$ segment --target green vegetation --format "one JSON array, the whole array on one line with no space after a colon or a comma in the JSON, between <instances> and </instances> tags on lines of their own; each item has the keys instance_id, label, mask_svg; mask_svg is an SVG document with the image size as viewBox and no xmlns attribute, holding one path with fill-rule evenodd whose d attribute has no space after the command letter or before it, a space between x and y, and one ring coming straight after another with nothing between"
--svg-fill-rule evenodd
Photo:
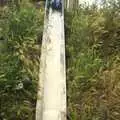
<instances>
[{"instance_id":1,"label":"green vegetation","mask_svg":"<svg viewBox=\"0 0 120 120\"><path fill-rule=\"evenodd\" d=\"M36 98L38 74L39 70L38 71L39 66L40 46L43 27L43 12L39 10L35 9L34 5L28 4L21 4L19 11L15 6L9 7L11 8L6 7L3 9L1 9L0 26L0 39L1 37L0 44L0 96L0 120L34 120Z\"/></svg>"},{"instance_id":2,"label":"green vegetation","mask_svg":"<svg viewBox=\"0 0 120 120\"><path fill-rule=\"evenodd\" d=\"M67 66L67 74L68 96L68 114L71 120L119 120L120 116L120 93L119 95L120 87L120 15L120 11L117 9L120 8L120 3L110 4L110 6L106 6L100 9L97 9L96 6L79 8L80 9L66 14L65 15L66 38Z\"/></svg>"},{"instance_id":3,"label":"green vegetation","mask_svg":"<svg viewBox=\"0 0 120 120\"><path fill-rule=\"evenodd\" d=\"M91 6L82 6L78 9L71 12L65 11L65 26L66 48L67 79L68 113L68 118L71 120L119 120L120 116L120 49L120 3L119 1L115 3L111 2L108 6L107 2L100 10L95 5ZM41 44L43 27L43 21L44 11L41 9L36 9L36 7L29 2L25 3L24 2L19 5L19 10L14 4L0 8L0 120L35 120L36 95L37 91L37 86L39 67L40 48Z\"/></svg>"}]
</instances>

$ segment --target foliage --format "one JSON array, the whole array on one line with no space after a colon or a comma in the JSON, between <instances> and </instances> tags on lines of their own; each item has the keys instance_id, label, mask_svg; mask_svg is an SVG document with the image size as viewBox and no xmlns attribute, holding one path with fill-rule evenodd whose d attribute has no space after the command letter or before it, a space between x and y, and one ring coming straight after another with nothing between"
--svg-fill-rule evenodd
<instances>
[{"instance_id":1,"label":"foliage","mask_svg":"<svg viewBox=\"0 0 120 120\"><path fill-rule=\"evenodd\" d=\"M120 53L119 55L120 47L120 20L119 11L118 7L120 4L116 3L109 3L108 5L106 4L102 7L98 9L96 5L90 6L82 6L77 10L70 12L65 12L65 19L66 41L66 47L67 69L68 101L68 115L70 120L119 120L120 116L120 112L119 108L120 106L119 102L120 96L118 91L120 90Z\"/></svg>"},{"instance_id":2,"label":"foliage","mask_svg":"<svg viewBox=\"0 0 120 120\"><path fill-rule=\"evenodd\" d=\"M21 3L21 5L19 9L16 8L16 6L5 7L1 9L0 28L0 39L1 37L0 46L2 47L0 50L0 108L0 119L13 120L33 120L34 118L35 107L36 97L36 92L38 76L39 66L40 43L42 34L43 26L43 12L36 9L35 8L32 4L23 2L25 3Z\"/></svg>"}]
</instances>

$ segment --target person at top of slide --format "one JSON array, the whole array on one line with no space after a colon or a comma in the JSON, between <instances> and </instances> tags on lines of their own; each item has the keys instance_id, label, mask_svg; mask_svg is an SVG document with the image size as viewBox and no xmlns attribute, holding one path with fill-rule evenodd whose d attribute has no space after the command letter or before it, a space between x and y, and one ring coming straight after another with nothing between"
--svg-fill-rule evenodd
<instances>
[{"instance_id":1,"label":"person at top of slide","mask_svg":"<svg viewBox=\"0 0 120 120\"><path fill-rule=\"evenodd\" d=\"M61 0L52 0L52 9L59 10L63 9L62 8L62 4Z\"/></svg>"}]
</instances>

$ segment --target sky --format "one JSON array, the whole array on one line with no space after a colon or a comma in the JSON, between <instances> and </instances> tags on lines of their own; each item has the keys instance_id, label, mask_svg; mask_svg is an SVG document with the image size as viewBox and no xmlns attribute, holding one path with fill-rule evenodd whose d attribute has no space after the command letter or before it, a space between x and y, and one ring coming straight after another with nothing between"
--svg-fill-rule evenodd
<instances>
[{"instance_id":1,"label":"sky","mask_svg":"<svg viewBox=\"0 0 120 120\"><path fill-rule=\"evenodd\" d=\"M88 2L91 3L95 1L96 0L79 0L80 3Z\"/></svg>"},{"instance_id":2,"label":"sky","mask_svg":"<svg viewBox=\"0 0 120 120\"><path fill-rule=\"evenodd\" d=\"M83 3L86 2L90 4L94 3L96 1L98 3L100 3L101 0L79 0L79 3Z\"/></svg>"}]
</instances>

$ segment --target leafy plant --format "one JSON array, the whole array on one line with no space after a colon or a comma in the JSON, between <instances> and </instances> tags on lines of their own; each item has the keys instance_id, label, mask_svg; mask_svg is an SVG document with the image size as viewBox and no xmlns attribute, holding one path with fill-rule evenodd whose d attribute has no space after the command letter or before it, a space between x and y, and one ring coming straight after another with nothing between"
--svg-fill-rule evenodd
<instances>
[{"instance_id":1,"label":"leafy plant","mask_svg":"<svg viewBox=\"0 0 120 120\"><path fill-rule=\"evenodd\" d=\"M33 5L29 3L25 3L25 4L21 3L19 11L13 3L13 7L8 7L1 12L1 16L2 16L0 19L1 23L0 28L1 32L0 37L1 38L3 42L0 42L0 43L2 47L0 51L0 107L1 105L0 114L0 119L15 120L33 120L35 117L35 107L37 87L38 73L39 65L40 43L42 34L43 26L43 12L36 9Z\"/></svg>"}]
</instances>

